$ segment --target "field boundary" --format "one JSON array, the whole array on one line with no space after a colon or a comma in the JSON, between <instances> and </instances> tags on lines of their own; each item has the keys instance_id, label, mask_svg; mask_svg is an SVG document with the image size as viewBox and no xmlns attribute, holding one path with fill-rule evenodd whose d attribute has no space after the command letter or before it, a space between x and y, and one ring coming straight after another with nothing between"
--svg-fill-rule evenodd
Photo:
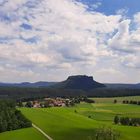
<instances>
[{"instance_id":1,"label":"field boundary","mask_svg":"<svg viewBox=\"0 0 140 140\"><path fill-rule=\"evenodd\" d=\"M32 126L42 134L49 140L53 140L51 137L42 130L37 126L36 125L32 123Z\"/></svg>"}]
</instances>

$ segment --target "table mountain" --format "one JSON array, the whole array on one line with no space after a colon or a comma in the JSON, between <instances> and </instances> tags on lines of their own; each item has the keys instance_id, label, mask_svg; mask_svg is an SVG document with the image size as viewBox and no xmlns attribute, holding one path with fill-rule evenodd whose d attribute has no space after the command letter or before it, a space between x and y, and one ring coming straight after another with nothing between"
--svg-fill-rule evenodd
<instances>
[{"instance_id":1,"label":"table mountain","mask_svg":"<svg viewBox=\"0 0 140 140\"><path fill-rule=\"evenodd\" d=\"M56 88L71 89L86 90L90 90L92 89L105 87L105 85L95 81L92 76L81 75L77 75L75 76L70 76L67 78L68 79L64 81L56 84L52 86Z\"/></svg>"}]
</instances>

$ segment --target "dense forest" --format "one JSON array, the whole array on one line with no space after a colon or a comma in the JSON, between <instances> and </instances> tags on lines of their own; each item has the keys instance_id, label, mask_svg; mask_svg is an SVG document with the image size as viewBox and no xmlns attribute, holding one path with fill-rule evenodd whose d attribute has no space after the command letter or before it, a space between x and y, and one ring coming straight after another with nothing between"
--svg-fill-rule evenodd
<instances>
[{"instance_id":1,"label":"dense forest","mask_svg":"<svg viewBox=\"0 0 140 140\"><path fill-rule=\"evenodd\" d=\"M87 91L81 90L75 90L65 89L47 88L40 88L22 87L0 87L0 98L12 98L16 99L33 98L51 97L76 97L80 96L97 97L110 97L127 96L133 96L140 95L140 89L115 89L103 88L99 88L92 90Z\"/></svg>"},{"instance_id":2,"label":"dense forest","mask_svg":"<svg viewBox=\"0 0 140 140\"><path fill-rule=\"evenodd\" d=\"M14 101L6 100L0 100L0 132L9 131L18 129L22 128L31 127L32 125L31 121L30 121L26 118L25 117L20 111L15 108L15 103Z\"/></svg>"}]
</instances>

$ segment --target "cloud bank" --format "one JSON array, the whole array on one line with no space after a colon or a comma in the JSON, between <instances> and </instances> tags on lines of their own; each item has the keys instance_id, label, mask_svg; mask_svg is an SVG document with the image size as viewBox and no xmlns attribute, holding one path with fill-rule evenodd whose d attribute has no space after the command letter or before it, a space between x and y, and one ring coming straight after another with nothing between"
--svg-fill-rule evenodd
<instances>
[{"instance_id":1,"label":"cloud bank","mask_svg":"<svg viewBox=\"0 0 140 140\"><path fill-rule=\"evenodd\" d=\"M74 0L13 0L4 0L0 2L0 80L14 82L23 81L52 80L64 80L68 75L75 74L83 74L94 75L97 80L110 82L136 82L140 81L137 75L140 74L140 13L136 13L132 18L126 18L122 12L119 12L115 15L107 15L94 11L88 10L88 6ZM113 73L104 77L99 73L103 73L107 70L115 73ZM99 6L102 4L96 3L92 6ZM107 78L112 79L110 75L113 75L113 80L105 79ZM119 75L121 79L118 79ZM117 71L117 74L114 72Z\"/></svg>"}]
</instances>

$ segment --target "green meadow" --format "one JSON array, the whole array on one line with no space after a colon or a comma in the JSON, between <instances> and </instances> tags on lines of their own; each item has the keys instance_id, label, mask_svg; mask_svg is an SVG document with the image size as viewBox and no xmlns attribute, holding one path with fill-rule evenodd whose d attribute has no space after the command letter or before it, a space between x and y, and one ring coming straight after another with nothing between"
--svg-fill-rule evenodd
<instances>
[{"instance_id":1,"label":"green meadow","mask_svg":"<svg viewBox=\"0 0 140 140\"><path fill-rule=\"evenodd\" d=\"M117 102L122 103L123 100L127 100L131 101L132 100L136 101L140 101L140 96L129 96L125 97L120 97L106 98L90 98L94 100L95 100L96 103L113 103L113 102L116 98Z\"/></svg>"},{"instance_id":2,"label":"green meadow","mask_svg":"<svg viewBox=\"0 0 140 140\"><path fill-rule=\"evenodd\" d=\"M46 138L35 129L33 128L27 128L25 129L16 130L12 131L8 131L3 133L0 133L0 140L46 140Z\"/></svg>"},{"instance_id":3,"label":"green meadow","mask_svg":"<svg viewBox=\"0 0 140 140\"><path fill-rule=\"evenodd\" d=\"M140 106L138 105L121 104L121 102L124 98L128 100L133 98L136 99L140 98L140 97L122 97L118 98L102 98L98 99L98 102L94 104L90 104L82 102L83 103L78 104L73 107L64 107L56 108L58 107L46 108L20 108L23 114L39 127L51 137L55 140L94 140L95 138L95 133L96 129L103 126L107 126L111 127L120 133L120 137L119 140L139 140L140 136L140 127L129 126L115 125L114 126L113 120L115 115L124 116L136 117L140 117ZM42 140L47 139L44 136L32 128L27 128L29 129L23 129L9 132L1 133L0 136L0 140L18 140L20 136L21 137L23 138L19 140ZM121 100L116 104L114 104L113 101L114 99ZM94 99L95 100L98 98ZM29 134L32 133L31 135Z\"/></svg>"}]
</instances>

